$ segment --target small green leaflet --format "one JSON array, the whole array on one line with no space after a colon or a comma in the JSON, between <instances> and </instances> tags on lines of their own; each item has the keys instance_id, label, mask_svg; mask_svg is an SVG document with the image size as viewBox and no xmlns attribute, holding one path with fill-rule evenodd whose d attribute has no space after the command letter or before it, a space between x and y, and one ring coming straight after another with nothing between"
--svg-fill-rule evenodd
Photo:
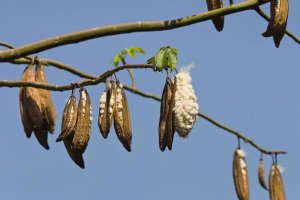
<instances>
[{"instance_id":1,"label":"small green leaflet","mask_svg":"<svg viewBox=\"0 0 300 200\"><path fill-rule=\"evenodd\" d=\"M147 62L147 63L155 65L157 70L160 71L164 70L162 69L166 69L170 68L171 70L171 71L176 69L178 60L177 59L178 50L176 48L168 46L164 47L162 47L155 56L155 57L150 58Z\"/></svg>"},{"instance_id":2,"label":"small green leaflet","mask_svg":"<svg viewBox=\"0 0 300 200\"><path fill-rule=\"evenodd\" d=\"M119 66L120 61L123 65L125 60L126 55L128 55L133 58L137 57L136 56L136 53L145 54L145 52L142 48L135 46L127 48L126 48L122 50L122 51L115 55L115 57L113 59L113 64L115 67Z\"/></svg>"}]
</instances>

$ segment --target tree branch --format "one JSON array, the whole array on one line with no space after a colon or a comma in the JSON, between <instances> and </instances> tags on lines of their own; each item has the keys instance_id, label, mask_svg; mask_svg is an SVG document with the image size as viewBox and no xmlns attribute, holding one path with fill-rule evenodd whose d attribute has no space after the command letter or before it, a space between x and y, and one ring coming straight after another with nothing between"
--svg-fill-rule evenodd
<instances>
[{"instance_id":1,"label":"tree branch","mask_svg":"<svg viewBox=\"0 0 300 200\"><path fill-rule=\"evenodd\" d=\"M150 64L125 64L127 65L120 66L111 70L108 70L102 74L98 77L94 77L94 75L92 79L87 79L76 83L72 83L68 85L58 85L48 84L36 82L18 81L14 81L0 80L0 87L32 87L55 91L62 91L71 90L75 87L80 87L99 84L101 82L105 82L107 78L111 76L119 71L126 69L141 69L143 68L154 69L154 66ZM85 73L79 73L82 75Z\"/></svg>"},{"instance_id":2,"label":"tree branch","mask_svg":"<svg viewBox=\"0 0 300 200\"><path fill-rule=\"evenodd\" d=\"M254 9L256 10L255 11L263 18L267 21L270 21L270 17L261 9L258 7ZM292 33L286 29L286 35L287 35L291 38L297 43L300 44L300 39L298 38Z\"/></svg>"},{"instance_id":3,"label":"tree branch","mask_svg":"<svg viewBox=\"0 0 300 200\"><path fill-rule=\"evenodd\" d=\"M4 62L9 61L32 54L40 52L49 49L69 44L77 43L96 38L134 32L139 32L160 31L173 29L186 26L208 20L212 19L214 17L226 15L239 12L246 10L252 9L271 1L269 0L249 0L244 2L228 6L222 8L185 17L171 20L159 21L154 21L136 22L114 25L99 27L72 33L61 35L20 47L13 49L0 51L0 62Z\"/></svg>"},{"instance_id":4,"label":"tree branch","mask_svg":"<svg viewBox=\"0 0 300 200\"><path fill-rule=\"evenodd\" d=\"M72 67L54 60L46 59L38 59L44 62L45 60L49 65L56 64L52 66L65 70L73 74L83 78L88 78L90 79L76 83L75 86L79 84L80 86L95 85L105 81L107 78L121 70L128 69L133 69L146 68L153 69L154 67L153 65L143 64L127 64L107 71L98 77L84 73ZM268 150L260 146L250 139L241 133L222 124L216 121L203 113L199 112L197 115L218 127L236 136L256 149L265 154L286 154L286 151L274 151ZM72 90L75 84L66 85L58 86L60 85L55 85L40 83L33 82L15 81L0 81L0 87L20 87L29 86L33 87L46 89L50 90L59 91ZM155 95L143 92L133 87L124 84L124 89L125 89L133 93L146 98L150 98L157 101L161 101L160 97ZM18 59L14 63L21 64L29 64L29 60L21 58L23 59Z\"/></svg>"}]
</instances>

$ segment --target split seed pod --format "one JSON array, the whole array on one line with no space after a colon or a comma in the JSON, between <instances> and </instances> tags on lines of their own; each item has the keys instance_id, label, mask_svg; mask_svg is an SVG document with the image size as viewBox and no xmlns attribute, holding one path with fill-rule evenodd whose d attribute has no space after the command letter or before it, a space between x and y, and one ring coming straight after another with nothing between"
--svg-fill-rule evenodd
<instances>
[{"instance_id":1,"label":"split seed pod","mask_svg":"<svg viewBox=\"0 0 300 200\"><path fill-rule=\"evenodd\" d=\"M258 179L260 184L264 189L268 190L268 189L264 176L264 161L261 157L259 160L258 175Z\"/></svg>"},{"instance_id":2,"label":"split seed pod","mask_svg":"<svg viewBox=\"0 0 300 200\"><path fill-rule=\"evenodd\" d=\"M279 167L277 164L272 164L269 176L269 192L270 200L285 200L285 194L283 181Z\"/></svg>"},{"instance_id":3,"label":"split seed pod","mask_svg":"<svg viewBox=\"0 0 300 200\"><path fill-rule=\"evenodd\" d=\"M112 123L114 106L114 96L112 88L112 82L107 82L107 86L105 92L101 95L100 100L99 112L98 123L99 128L102 135L105 139L108 137Z\"/></svg>"},{"instance_id":4,"label":"split seed pod","mask_svg":"<svg viewBox=\"0 0 300 200\"><path fill-rule=\"evenodd\" d=\"M72 141L72 146L73 150L77 153L83 154L85 151L89 141L91 130L92 115L91 114L92 110L91 109L91 104L89 95L86 89L81 87L80 92L80 97L78 105L77 113L77 121L73 140Z\"/></svg>"},{"instance_id":5,"label":"split seed pod","mask_svg":"<svg viewBox=\"0 0 300 200\"><path fill-rule=\"evenodd\" d=\"M132 133L130 116L127 99L123 88L123 84L117 83L115 89L113 86L113 90L115 98L116 99L113 114L115 132L116 132L118 138L123 145L127 151L131 152Z\"/></svg>"},{"instance_id":6,"label":"split seed pod","mask_svg":"<svg viewBox=\"0 0 300 200\"><path fill-rule=\"evenodd\" d=\"M223 1L221 0L206 0L207 4L208 10L209 11L221 8L223 7ZM219 31L219 32L223 30L224 24L224 16L219 16L221 17L216 17L212 18L212 21L217 31Z\"/></svg>"},{"instance_id":7,"label":"split seed pod","mask_svg":"<svg viewBox=\"0 0 300 200\"><path fill-rule=\"evenodd\" d=\"M181 137L187 137L190 132L192 129L198 114L198 107L197 98L193 89L193 87L191 83L192 79L189 72L192 66L193 65L189 65L189 66L182 68L181 69L179 73L177 73L176 78L177 84L176 82L175 104L173 109L174 113L174 121L175 129Z\"/></svg>"},{"instance_id":8,"label":"split seed pod","mask_svg":"<svg viewBox=\"0 0 300 200\"><path fill-rule=\"evenodd\" d=\"M237 195L239 199L240 200L249 200L250 198L249 189L249 185L247 168L245 160L245 154L243 150L239 149L238 149L234 152L233 167L233 174L235 187Z\"/></svg>"},{"instance_id":9,"label":"split seed pod","mask_svg":"<svg viewBox=\"0 0 300 200\"><path fill-rule=\"evenodd\" d=\"M172 82L171 78L167 76L162 96L160 111L159 130L159 146L161 151L164 151L167 146L170 151L172 148L173 139L175 131L174 122L174 117L173 110L175 103L176 80L176 76L174 79L174 85Z\"/></svg>"},{"instance_id":10,"label":"split seed pod","mask_svg":"<svg viewBox=\"0 0 300 200\"><path fill-rule=\"evenodd\" d=\"M43 127L43 115L41 109L41 104L38 89L31 87L21 87L19 91L20 105L20 109L23 126L27 137L30 138L33 131L38 141L44 148L48 150L49 149L48 140L47 142L48 136L47 132ZM27 66L22 75L21 81L35 82L35 74L34 67L33 63Z\"/></svg>"},{"instance_id":11,"label":"split seed pod","mask_svg":"<svg viewBox=\"0 0 300 200\"><path fill-rule=\"evenodd\" d=\"M44 128L45 129L51 133L54 133L55 129L56 119L57 118L55 108L52 101L51 94L49 90L41 89L37 89L39 93L43 118L43 122ZM44 68L44 64L41 62L39 62L36 67L36 73L35 78L37 82L46 83L48 83L45 73Z\"/></svg>"},{"instance_id":12,"label":"split seed pod","mask_svg":"<svg viewBox=\"0 0 300 200\"><path fill-rule=\"evenodd\" d=\"M67 151L72 160L81 168L84 169L85 167L84 160L82 154L73 150L72 143L72 141L74 137L74 135L73 135L69 137L64 139L63 141Z\"/></svg>"},{"instance_id":13,"label":"split seed pod","mask_svg":"<svg viewBox=\"0 0 300 200\"><path fill-rule=\"evenodd\" d=\"M287 24L288 16L289 5L288 0L272 0L270 4L270 10L271 14L269 23L267 29L262 35L265 37L269 37L273 36L274 42L275 42L275 46L278 48L283 37L285 33Z\"/></svg>"},{"instance_id":14,"label":"split seed pod","mask_svg":"<svg viewBox=\"0 0 300 200\"><path fill-rule=\"evenodd\" d=\"M61 129L61 132L59 136L56 140L56 142L59 142L69 137L71 137L74 135L76 126L77 118L77 106L76 99L72 94L70 98L68 100L65 106L63 113Z\"/></svg>"},{"instance_id":15,"label":"split seed pod","mask_svg":"<svg viewBox=\"0 0 300 200\"><path fill-rule=\"evenodd\" d=\"M61 133L57 139L56 138L56 142L63 141L66 149L68 153L71 158L77 165L83 169L84 169L84 161L81 153L75 152L72 147L72 139L73 141L76 126L77 118L77 106L76 99L72 93L71 97L68 100L65 106L63 113L61 129Z\"/></svg>"}]
</instances>

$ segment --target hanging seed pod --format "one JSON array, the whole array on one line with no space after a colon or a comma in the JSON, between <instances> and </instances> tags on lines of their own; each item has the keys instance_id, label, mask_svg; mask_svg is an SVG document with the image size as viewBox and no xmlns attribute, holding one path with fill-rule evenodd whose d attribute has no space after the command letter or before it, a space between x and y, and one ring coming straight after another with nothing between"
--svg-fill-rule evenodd
<instances>
[{"instance_id":1,"label":"hanging seed pod","mask_svg":"<svg viewBox=\"0 0 300 200\"><path fill-rule=\"evenodd\" d=\"M33 125L30 119L30 117L26 108L26 90L24 88L20 88L19 95L20 105L20 109L21 117L25 133L28 139L29 138L30 138L32 133L34 129Z\"/></svg>"},{"instance_id":2,"label":"hanging seed pod","mask_svg":"<svg viewBox=\"0 0 300 200\"><path fill-rule=\"evenodd\" d=\"M174 109L173 109L175 117L174 119L175 129L181 137L187 137L190 132L192 129L196 119L198 112L198 107L197 98L193 89L193 87L191 83L192 80L189 72L192 66L193 65L189 65L189 66L182 68L178 74L176 76L177 83L176 84L175 102Z\"/></svg>"},{"instance_id":3,"label":"hanging seed pod","mask_svg":"<svg viewBox=\"0 0 300 200\"><path fill-rule=\"evenodd\" d=\"M51 133L54 133L55 129L56 119L57 118L55 109L54 105L52 101L51 94L49 90L41 89L37 89L39 93L41 105L41 109L43 117L43 121L44 129L45 129ZM36 67L36 71L35 80L38 82L44 83L48 83L45 73L44 69L44 65L42 62L38 62L37 66Z\"/></svg>"},{"instance_id":4,"label":"hanging seed pod","mask_svg":"<svg viewBox=\"0 0 300 200\"><path fill-rule=\"evenodd\" d=\"M235 187L237 195L239 199L240 200L249 200L250 198L249 189L249 185L247 168L245 160L245 154L243 150L239 149L238 149L234 152L233 167L233 174Z\"/></svg>"},{"instance_id":5,"label":"hanging seed pod","mask_svg":"<svg viewBox=\"0 0 300 200\"><path fill-rule=\"evenodd\" d=\"M91 129L92 116L91 113L92 112L90 98L88 93L86 89L81 87L80 92L80 97L78 105L77 113L77 119L75 131L73 140L72 141L72 146L73 150L77 153L83 154L86 149L90 137Z\"/></svg>"},{"instance_id":6,"label":"hanging seed pod","mask_svg":"<svg viewBox=\"0 0 300 200\"><path fill-rule=\"evenodd\" d=\"M85 167L84 160L82 154L73 150L72 146L72 142L74 135L71 135L71 136L64 139L63 141L67 151L70 157L80 168L84 169Z\"/></svg>"},{"instance_id":7,"label":"hanging seed pod","mask_svg":"<svg viewBox=\"0 0 300 200\"><path fill-rule=\"evenodd\" d=\"M49 149L48 140L47 142L48 136L47 132L43 127L43 115L42 115L40 99L39 94L37 89L32 87L21 87L19 92L20 98L20 111L24 129L27 137L29 138L31 135L32 131L33 131L38 141L44 148L48 150ZM21 79L22 81L35 82L35 74L34 67L33 63L29 65L28 65L24 71Z\"/></svg>"},{"instance_id":8,"label":"hanging seed pod","mask_svg":"<svg viewBox=\"0 0 300 200\"><path fill-rule=\"evenodd\" d=\"M169 136L167 138L167 145L169 150L172 150L173 139L174 137L175 129L175 125L174 121L175 117L173 110L175 105L175 97L176 91L177 79L178 78L174 77L174 83L172 85L172 93L170 101L170 106L167 119L167 129L166 129L168 134L165 135Z\"/></svg>"},{"instance_id":9,"label":"hanging seed pod","mask_svg":"<svg viewBox=\"0 0 300 200\"><path fill-rule=\"evenodd\" d=\"M277 48L278 48L283 37L285 33L287 24L288 16L289 5L288 0L272 0L270 4L270 10L271 14L269 23L267 29L262 35L265 37L269 37L273 36L274 41Z\"/></svg>"},{"instance_id":10,"label":"hanging seed pod","mask_svg":"<svg viewBox=\"0 0 300 200\"><path fill-rule=\"evenodd\" d=\"M60 134L56 140L56 142L59 142L69 137L73 137L75 130L77 118L77 106L76 99L72 94L70 98L68 100L65 106L63 113L61 129L61 133Z\"/></svg>"},{"instance_id":11,"label":"hanging seed pod","mask_svg":"<svg viewBox=\"0 0 300 200\"><path fill-rule=\"evenodd\" d=\"M114 106L115 102L114 99L114 95L112 91L112 84L115 84L112 82L107 82L107 84L106 91L101 95L100 100L99 112L98 123L99 128L102 135L105 139L108 137L112 123Z\"/></svg>"},{"instance_id":12,"label":"hanging seed pod","mask_svg":"<svg viewBox=\"0 0 300 200\"><path fill-rule=\"evenodd\" d=\"M207 4L208 10L209 11L221 8L223 7L223 1L221 0L206 0ZM219 32L223 30L224 24L224 16L219 16L221 17L216 17L212 18L212 21L217 31L219 31Z\"/></svg>"},{"instance_id":13,"label":"hanging seed pod","mask_svg":"<svg viewBox=\"0 0 300 200\"><path fill-rule=\"evenodd\" d=\"M113 114L115 132L116 132L118 138L126 150L130 152L131 150L132 133L130 116L127 99L123 88L123 84L117 83L115 89L113 85L113 92L116 100L115 103Z\"/></svg>"},{"instance_id":14,"label":"hanging seed pod","mask_svg":"<svg viewBox=\"0 0 300 200\"><path fill-rule=\"evenodd\" d=\"M175 88L170 77L167 77L162 96L160 111L159 130L159 146L161 151L164 151L167 145L170 151L172 148L172 144L175 131L174 124L174 120L173 109L175 102L175 97L176 85ZM174 83L176 82L176 78L175 76Z\"/></svg>"},{"instance_id":15,"label":"hanging seed pod","mask_svg":"<svg viewBox=\"0 0 300 200\"><path fill-rule=\"evenodd\" d=\"M284 186L280 170L278 165L276 164L272 164L269 176L269 192L270 200L285 200L285 195Z\"/></svg>"},{"instance_id":16,"label":"hanging seed pod","mask_svg":"<svg viewBox=\"0 0 300 200\"><path fill-rule=\"evenodd\" d=\"M258 179L260 184L264 189L268 190L268 189L264 176L264 161L261 157L259 160L258 175Z\"/></svg>"}]
</instances>

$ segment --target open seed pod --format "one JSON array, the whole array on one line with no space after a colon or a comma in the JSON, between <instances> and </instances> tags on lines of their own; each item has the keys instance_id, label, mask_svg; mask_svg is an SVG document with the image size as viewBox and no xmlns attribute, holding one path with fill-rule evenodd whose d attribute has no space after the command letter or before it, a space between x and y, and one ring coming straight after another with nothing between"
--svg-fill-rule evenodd
<instances>
[{"instance_id":1,"label":"open seed pod","mask_svg":"<svg viewBox=\"0 0 300 200\"><path fill-rule=\"evenodd\" d=\"M98 122L98 126L103 137L106 138L107 138L110 131L111 125L112 125L113 113L115 103L114 96L112 88L112 84L115 84L112 82L108 82L107 85L105 92L101 95L100 99L99 112Z\"/></svg>"},{"instance_id":2,"label":"open seed pod","mask_svg":"<svg viewBox=\"0 0 300 200\"><path fill-rule=\"evenodd\" d=\"M68 100L65 106L63 113L61 129L61 132L59 136L56 140L58 142L63 141L66 149L70 157L77 165L83 169L85 167L83 158L81 153L74 151L72 145L72 141L74 137L77 119L77 106L76 99L72 92L71 96Z\"/></svg>"},{"instance_id":3,"label":"open seed pod","mask_svg":"<svg viewBox=\"0 0 300 200\"><path fill-rule=\"evenodd\" d=\"M174 79L174 85L172 82L171 78L167 76L162 96L160 111L159 130L159 146L161 151L164 151L167 145L170 151L172 148L173 139L175 131L174 122L174 117L173 110L175 102L176 81L176 76Z\"/></svg>"},{"instance_id":4,"label":"open seed pod","mask_svg":"<svg viewBox=\"0 0 300 200\"><path fill-rule=\"evenodd\" d=\"M289 4L288 0L272 0L270 4L270 10L271 14L269 23L267 29L262 35L265 37L273 37L275 44L276 47L279 47L281 41L285 33L287 24L289 8Z\"/></svg>"},{"instance_id":5,"label":"open seed pod","mask_svg":"<svg viewBox=\"0 0 300 200\"><path fill-rule=\"evenodd\" d=\"M239 149L237 149L234 153L233 158L234 156L233 163L233 173L234 183L237 195L239 199L240 200L248 200L250 199L249 186L248 175L247 168L245 160L245 154L243 150Z\"/></svg>"},{"instance_id":6,"label":"open seed pod","mask_svg":"<svg viewBox=\"0 0 300 200\"><path fill-rule=\"evenodd\" d=\"M55 109L54 105L52 101L51 94L49 90L41 89L37 89L40 97L41 109L43 117L43 125L44 129L45 129L51 133L54 133L55 129L56 119L57 118ZM36 82L47 83L48 83L45 73L44 69L44 65L42 62L38 62L37 66L36 67L36 71L35 78Z\"/></svg>"},{"instance_id":7,"label":"open seed pod","mask_svg":"<svg viewBox=\"0 0 300 200\"><path fill-rule=\"evenodd\" d=\"M113 114L115 132L116 132L118 138L126 150L130 152L131 151L132 133L130 116L127 99L123 88L123 84L117 83L115 89L113 85L113 91L115 98L115 104Z\"/></svg>"},{"instance_id":8,"label":"open seed pod","mask_svg":"<svg viewBox=\"0 0 300 200\"><path fill-rule=\"evenodd\" d=\"M77 153L83 154L85 151L89 141L91 130L92 115L91 114L92 112L90 98L88 93L86 89L81 87L80 92L80 97L78 105L77 113L77 119L75 131L73 140L72 141L72 146L73 150Z\"/></svg>"},{"instance_id":9,"label":"open seed pod","mask_svg":"<svg viewBox=\"0 0 300 200\"><path fill-rule=\"evenodd\" d=\"M189 66L182 68L181 68L180 72L176 74L176 78L177 82L176 84L175 103L173 110L174 112L174 121L175 129L181 137L187 137L190 132L192 129L198 114L198 107L197 98L193 89L193 87L191 83L192 79L189 72L192 66L193 65L189 65Z\"/></svg>"},{"instance_id":10,"label":"open seed pod","mask_svg":"<svg viewBox=\"0 0 300 200\"><path fill-rule=\"evenodd\" d=\"M24 129L27 137L29 138L31 135L32 131L33 131L38 141L45 149L49 149L48 140L47 142L48 136L47 132L43 127L43 114L42 114L40 98L39 94L38 89L31 87L21 87L19 91L20 107L21 116ZM34 67L33 63L27 66L22 75L21 81L35 82L35 74Z\"/></svg>"},{"instance_id":11,"label":"open seed pod","mask_svg":"<svg viewBox=\"0 0 300 200\"><path fill-rule=\"evenodd\" d=\"M64 139L63 140L65 147L70 157L80 168L84 169L85 167L84 161L83 157L81 153L73 150L72 146L72 142L74 135L71 135L71 136Z\"/></svg>"},{"instance_id":12,"label":"open seed pod","mask_svg":"<svg viewBox=\"0 0 300 200\"><path fill-rule=\"evenodd\" d=\"M206 0L207 4L208 10L209 11L221 8L223 7L223 1L221 0ZM217 31L219 31L219 32L223 30L224 24L224 16L219 16L221 17L216 17L212 18L212 21Z\"/></svg>"},{"instance_id":13,"label":"open seed pod","mask_svg":"<svg viewBox=\"0 0 300 200\"><path fill-rule=\"evenodd\" d=\"M264 161L261 157L259 160L258 175L258 179L260 184L264 189L268 190L268 188L265 180L264 173Z\"/></svg>"},{"instance_id":14,"label":"open seed pod","mask_svg":"<svg viewBox=\"0 0 300 200\"><path fill-rule=\"evenodd\" d=\"M285 200L285 194L283 180L281 174L280 169L278 165L274 163L275 164L272 164L269 176L269 192L270 200Z\"/></svg>"},{"instance_id":15,"label":"open seed pod","mask_svg":"<svg viewBox=\"0 0 300 200\"><path fill-rule=\"evenodd\" d=\"M57 139L56 138L56 142L59 142L69 137L73 137L75 131L77 119L77 106L76 99L72 94L70 98L68 100L65 106L63 113L62 119L61 132Z\"/></svg>"}]
</instances>

